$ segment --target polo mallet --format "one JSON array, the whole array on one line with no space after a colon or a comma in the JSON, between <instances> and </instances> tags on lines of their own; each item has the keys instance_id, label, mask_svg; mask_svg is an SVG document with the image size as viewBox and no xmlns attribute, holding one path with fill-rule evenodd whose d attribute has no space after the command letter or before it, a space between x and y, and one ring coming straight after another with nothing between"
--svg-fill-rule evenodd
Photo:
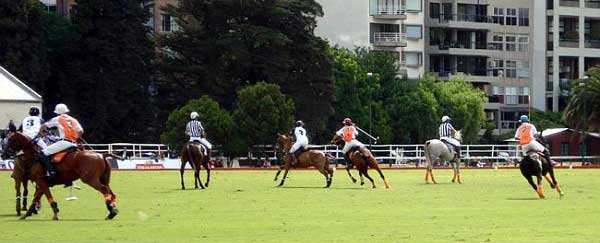
<instances>
[{"instance_id":1,"label":"polo mallet","mask_svg":"<svg viewBox=\"0 0 600 243\"><path fill-rule=\"evenodd\" d=\"M374 144L377 144L379 137L375 137L364 131L364 130L357 126L354 126L358 129L357 130L363 133L369 137L370 138L374 140Z\"/></svg>"}]
</instances>

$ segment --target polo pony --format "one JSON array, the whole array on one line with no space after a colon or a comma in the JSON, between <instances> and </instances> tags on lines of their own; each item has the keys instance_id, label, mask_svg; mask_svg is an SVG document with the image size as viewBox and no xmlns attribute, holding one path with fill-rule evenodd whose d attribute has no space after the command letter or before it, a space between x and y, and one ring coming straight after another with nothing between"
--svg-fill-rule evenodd
<instances>
[{"instance_id":1,"label":"polo pony","mask_svg":"<svg viewBox=\"0 0 600 243\"><path fill-rule=\"evenodd\" d=\"M199 143L195 142L187 142L183 147L181 153L181 165L180 169L181 185L182 190L185 190L185 188L183 176L186 164L189 163L194 170L194 179L195 189L199 188L204 189L209 186L210 178L210 167L208 157L204 155L206 148ZM207 176L206 183L203 185L201 181L199 172L201 167L205 168L207 172Z\"/></svg>"},{"instance_id":2,"label":"polo pony","mask_svg":"<svg viewBox=\"0 0 600 243\"><path fill-rule=\"evenodd\" d=\"M111 189L109 185L110 181L111 169L110 164L102 154L90 151L80 151L70 152L65 155L59 163L53 163L54 170L57 172L57 176L49 183L44 176L44 170L42 165L35 158L36 146L29 137L17 132L8 138L7 148L1 157L7 158L10 152L14 154L24 163L25 168L28 168L28 178L35 182L36 188L31 205L26 213L20 217L25 220L39 209L41 196L45 195L54 212L53 219L58 221L58 214L59 210L57 202L53 198L50 187L54 185L70 185L74 181L78 179L89 185L103 194L108 213L107 220L113 219L119 212L116 203L116 196Z\"/></svg>"},{"instance_id":3,"label":"polo pony","mask_svg":"<svg viewBox=\"0 0 600 243\"><path fill-rule=\"evenodd\" d=\"M434 162L438 160L442 161L446 161L450 162L453 168L454 173L453 177L452 182L458 181L459 184L463 182L461 181L460 168L460 160L456 160L456 151L451 151L448 146L452 146L446 144L442 141L438 139L432 139L425 142L424 150L426 161L426 172L425 179L426 183L429 183L429 175L433 183L437 183L433 175L433 166ZM462 142L462 135L461 131L457 131L454 135L453 138L461 142Z\"/></svg>"},{"instance_id":4,"label":"polo pony","mask_svg":"<svg viewBox=\"0 0 600 243\"><path fill-rule=\"evenodd\" d=\"M29 180L26 175L26 169L24 166L24 162L17 156L14 161L13 172L11 175L12 179L13 177L16 194L16 208L17 216L21 216L21 211L27 211L28 184ZM7 146L3 144L2 151L7 151ZM21 195L21 186L23 186L23 192Z\"/></svg>"},{"instance_id":5,"label":"polo pony","mask_svg":"<svg viewBox=\"0 0 600 243\"><path fill-rule=\"evenodd\" d=\"M319 172L325 176L326 182L326 188L330 187L334 171L330 166L329 160L323 152L318 150L309 149L300 153L298 157L298 162L295 167L298 168L307 168L312 166L316 168ZM277 134L277 142L284 152L283 164L279 166L279 168L275 176L274 181L277 181L278 177L282 170L285 170L284 174L279 185L279 187L283 186L288 174L289 169L292 168L292 157L293 155L289 153L289 151L293 144L293 139L289 136L281 134Z\"/></svg>"},{"instance_id":6,"label":"polo pony","mask_svg":"<svg viewBox=\"0 0 600 243\"><path fill-rule=\"evenodd\" d=\"M561 189L554 175L554 172L552 162L547 160L543 155L539 153L534 151L530 151L520 162L520 169L521 173L536 192L537 192L540 199L544 199L545 197L543 190L542 183L542 176L545 178L552 188L556 189L560 196L560 197L564 196L564 192ZM537 179L537 186L534 182L532 178L534 175ZM547 177L549 173L551 178Z\"/></svg>"},{"instance_id":7,"label":"polo pony","mask_svg":"<svg viewBox=\"0 0 600 243\"><path fill-rule=\"evenodd\" d=\"M372 188L376 188L376 185L374 181L367 172L369 168L375 169L377 171L384 182L385 188L389 188L389 185L386 179L378 165L376 160L372 153L368 149L364 148L358 148L349 151L350 155L351 165L347 166L346 170L352 182L356 183L356 179L351 174L350 170L354 165L359 172L360 182L361 180L361 185L364 185L364 181L363 176L368 178L372 184ZM344 144L343 138L335 134L330 143L335 144L339 146L343 146Z\"/></svg>"}]
</instances>

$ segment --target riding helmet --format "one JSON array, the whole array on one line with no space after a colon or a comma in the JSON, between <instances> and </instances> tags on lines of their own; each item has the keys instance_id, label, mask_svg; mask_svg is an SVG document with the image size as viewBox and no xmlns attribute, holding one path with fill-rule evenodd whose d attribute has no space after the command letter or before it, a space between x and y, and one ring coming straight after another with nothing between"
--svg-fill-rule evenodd
<instances>
[{"instance_id":1,"label":"riding helmet","mask_svg":"<svg viewBox=\"0 0 600 243\"><path fill-rule=\"evenodd\" d=\"M520 122L522 123L529 122L529 119L527 115L522 115L520 118Z\"/></svg>"},{"instance_id":2,"label":"riding helmet","mask_svg":"<svg viewBox=\"0 0 600 243\"><path fill-rule=\"evenodd\" d=\"M346 118L343 120L343 124L346 125L348 125L349 126L353 124L352 120L350 118Z\"/></svg>"},{"instance_id":3,"label":"riding helmet","mask_svg":"<svg viewBox=\"0 0 600 243\"><path fill-rule=\"evenodd\" d=\"M303 121L299 120L295 122L295 126L297 127L304 126L304 125Z\"/></svg>"},{"instance_id":4,"label":"riding helmet","mask_svg":"<svg viewBox=\"0 0 600 243\"><path fill-rule=\"evenodd\" d=\"M32 106L29 111L29 115L32 116L38 116L40 115L40 111L38 107L34 106Z\"/></svg>"}]
</instances>

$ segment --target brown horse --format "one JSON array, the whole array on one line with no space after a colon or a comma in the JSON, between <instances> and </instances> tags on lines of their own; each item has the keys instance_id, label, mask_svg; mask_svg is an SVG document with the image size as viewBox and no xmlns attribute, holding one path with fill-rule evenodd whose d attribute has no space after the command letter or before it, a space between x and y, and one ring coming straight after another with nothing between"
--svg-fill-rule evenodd
<instances>
[{"instance_id":1,"label":"brown horse","mask_svg":"<svg viewBox=\"0 0 600 243\"><path fill-rule=\"evenodd\" d=\"M535 152L531 152L520 161L520 170L522 174L537 193L540 199L544 199L545 197L543 190L542 183L542 176L545 178L552 188L556 189L560 196L560 197L564 196L564 192L561 189L554 175L554 172L552 162L546 160L543 154ZM536 176L537 180L537 187L533 180L531 176ZM541 168L540 163L535 160L541 160ZM551 178L547 177L549 173Z\"/></svg>"},{"instance_id":2,"label":"brown horse","mask_svg":"<svg viewBox=\"0 0 600 243\"><path fill-rule=\"evenodd\" d=\"M103 155L89 151L78 151L69 153L65 155L61 162L53 165L57 175L52 181L50 185L44 176L44 170L41 164L35 158L35 146L28 137L20 133L15 133L8 140L8 148L2 157L6 157L8 152L20 151L18 156L25 163L25 167L29 169L29 178L36 183L36 189L32 203L27 213L21 216L22 220L32 215L40 206L41 195L45 195L54 212L53 220L58 220L58 215L59 209L56 201L54 201L49 186L62 184L69 185L75 180L80 179L85 183L102 193L109 213L106 219L113 219L119 212L116 205L116 197L109 186L111 170L109 162L105 159Z\"/></svg>"},{"instance_id":3,"label":"brown horse","mask_svg":"<svg viewBox=\"0 0 600 243\"><path fill-rule=\"evenodd\" d=\"M356 179L351 175L350 169L355 165L359 173L361 181L361 185L364 185L363 175L369 179L372 184L372 188L376 188L376 185L374 181L368 173L368 168L374 169L377 171L384 182L385 188L389 188L389 185L382 172L378 165L377 161L373 155L368 149L364 148L357 148L349 151L350 155L349 157L352 164L346 167L347 172L351 180L356 184ZM336 144L339 146L343 146L344 142L340 136L334 135L331 141L331 144Z\"/></svg>"},{"instance_id":4,"label":"brown horse","mask_svg":"<svg viewBox=\"0 0 600 243\"><path fill-rule=\"evenodd\" d=\"M17 156L14 161L13 172L11 176L14 180L15 184L16 198L16 208L17 216L21 216L21 211L27 210L28 183L29 181L26 176L26 170L24 166L24 162ZM8 149L6 146L2 146L2 151L6 151ZM23 194L21 194L21 184L23 187ZM22 206L20 205L22 200Z\"/></svg>"},{"instance_id":5,"label":"brown horse","mask_svg":"<svg viewBox=\"0 0 600 243\"><path fill-rule=\"evenodd\" d=\"M29 180L27 177L26 170L25 165L24 167L25 162L18 157L16 157L14 161L14 165L13 172L11 176L15 180L16 202L16 208L17 216L21 216L21 211L26 211L27 209L28 186ZM23 187L23 194L21 194L21 184ZM20 205L22 200L22 206Z\"/></svg>"},{"instance_id":6,"label":"brown horse","mask_svg":"<svg viewBox=\"0 0 600 243\"><path fill-rule=\"evenodd\" d=\"M181 183L181 187L183 191L185 188L183 176L186 164L189 163L194 170L194 182L196 190L199 184L201 189L204 189L209 186L210 178L210 174L209 157L203 155L206 148L198 143L189 142L183 146L181 153L181 165L180 169ZM207 172L207 179L205 184L203 185L201 181L199 173L201 166L205 168Z\"/></svg>"},{"instance_id":7,"label":"brown horse","mask_svg":"<svg viewBox=\"0 0 600 243\"><path fill-rule=\"evenodd\" d=\"M326 180L326 188L330 187L334 171L330 166L330 162L326 156L322 151L316 150L307 150L299 154L298 162L295 167L298 168L307 168L312 166L319 170L319 172L325 176ZM292 138L286 135L277 134L277 141L279 145L284 151L284 164L279 166L279 169L276 174L274 181L277 181L279 175L283 169L285 170L284 174L280 183L279 187L283 186L289 170L292 166L292 157L293 155L289 153L289 151L293 144Z\"/></svg>"}]
</instances>

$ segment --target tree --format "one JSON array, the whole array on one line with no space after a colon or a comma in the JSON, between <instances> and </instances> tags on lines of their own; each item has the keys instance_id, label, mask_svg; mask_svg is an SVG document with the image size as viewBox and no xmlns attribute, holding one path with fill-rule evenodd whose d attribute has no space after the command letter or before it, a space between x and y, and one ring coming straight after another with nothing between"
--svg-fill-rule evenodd
<instances>
[{"instance_id":1,"label":"tree","mask_svg":"<svg viewBox=\"0 0 600 243\"><path fill-rule=\"evenodd\" d=\"M150 13L142 7L142 1L79 0L73 8L72 22L81 37L76 44L66 67L68 76L58 82L58 94L70 107L74 115L80 119L90 141L99 142L129 141L138 142L156 139L157 133L152 129L155 125L153 121L156 111L151 108L150 99L150 84L154 47L149 35L149 28L145 25Z\"/></svg>"},{"instance_id":2,"label":"tree","mask_svg":"<svg viewBox=\"0 0 600 243\"><path fill-rule=\"evenodd\" d=\"M587 76L590 77L586 80L580 80L574 84L573 93L564 112L563 120L570 126L575 129L593 132L600 131L600 67L595 67L588 70Z\"/></svg>"},{"instance_id":3,"label":"tree","mask_svg":"<svg viewBox=\"0 0 600 243\"><path fill-rule=\"evenodd\" d=\"M371 130L374 136L380 136L380 143L388 143L392 141L393 137L392 129L390 125L391 118L386 109L387 95L392 93L384 92L381 83L392 83L390 79L396 81L393 63L392 57L378 52L370 52L363 48L359 48L352 52L346 49L340 49L336 47L330 49L329 53L334 61L332 69L333 77L335 84L335 95L336 99L334 104L335 114L331 117L330 126L330 132L327 134L330 138L333 131L341 126L341 122L343 118L348 117L352 118L354 122L366 131ZM372 74L370 77L368 73Z\"/></svg>"},{"instance_id":4,"label":"tree","mask_svg":"<svg viewBox=\"0 0 600 243\"><path fill-rule=\"evenodd\" d=\"M292 127L294 118L293 115L294 106L293 101L284 95L281 91L278 85L261 82L256 84L249 86L238 91L238 100L233 116L239 127L239 131L244 138L246 138L249 145L254 145L273 144L277 133L286 132Z\"/></svg>"},{"instance_id":5,"label":"tree","mask_svg":"<svg viewBox=\"0 0 600 243\"><path fill-rule=\"evenodd\" d=\"M457 129L461 129L463 134L463 141L467 143L477 142L478 134L484 123L485 119L485 115L483 107L485 103L485 97L482 91L479 90L472 85L460 79L451 80L453 81L437 83L435 93L440 106L440 111L442 115L448 115L452 118L453 124Z\"/></svg>"},{"instance_id":6,"label":"tree","mask_svg":"<svg viewBox=\"0 0 600 243\"><path fill-rule=\"evenodd\" d=\"M297 105L296 116L306 121L308 128L315 132L324 130L327 119L333 113L332 104L333 84L330 71L331 60L327 53L328 43L314 35L317 17L323 14L321 7L315 0L217 1L205 1L181 0L177 6L168 6L166 11L177 18L179 30L159 38L161 77L159 88L159 95L167 107L181 103L198 93L208 94L228 110L235 106L235 92L241 88L262 81L279 85L284 93L293 99Z\"/></svg>"},{"instance_id":7,"label":"tree","mask_svg":"<svg viewBox=\"0 0 600 243\"><path fill-rule=\"evenodd\" d=\"M216 145L225 145L231 140L234 133L235 125L231 116L228 112L220 107L218 103L209 97L205 95L197 99L191 100L181 108L174 109L170 114L166 124L167 129L161 134L161 142L172 147L181 148L182 145L188 141L188 137L184 134L187 123L189 120L189 114L194 111L198 112L199 114L198 120L201 121L209 140Z\"/></svg>"},{"instance_id":8,"label":"tree","mask_svg":"<svg viewBox=\"0 0 600 243\"><path fill-rule=\"evenodd\" d=\"M391 125L394 131L394 142L399 143L423 143L427 140L433 138L437 135L437 128L439 124L440 112L440 108L433 91L435 88L435 81L432 76L427 76L415 83L408 83L404 85L403 90L389 101L389 108L390 114L393 118Z\"/></svg>"},{"instance_id":9,"label":"tree","mask_svg":"<svg viewBox=\"0 0 600 243\"><path fill-rule=\"evenodd\" d=\"M535 110L530 113L530 120L536 125L540 132L546 129L553 128L565 127L567 125L562 122L562 114L561 112L557 112L547 111L545 112L537 110Z\"/></svg>"},{"instance_id":10,"label":"tree","mask_svg":"<svg viewBox=\"0 0 600 243\"><path fill-rule=\"evenodd\" d=\"M45 83L49 70L46 54L46 50L43 41L43 32L42 25L44 10L41 3L31 0L0 0L0 64L14 75L37 91L42 91L45 87Z\"/></svg>"}]
</instances>

